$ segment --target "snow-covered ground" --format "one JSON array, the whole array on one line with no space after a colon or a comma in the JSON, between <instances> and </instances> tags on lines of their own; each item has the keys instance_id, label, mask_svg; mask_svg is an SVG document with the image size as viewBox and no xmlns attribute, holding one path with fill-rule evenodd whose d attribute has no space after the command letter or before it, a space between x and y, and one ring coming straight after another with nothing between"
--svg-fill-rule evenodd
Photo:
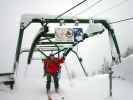
<instances>
[{"instance_id":1,"label":"snow-covered ground","mask_svg":"<svg viewBox=\"0 0 133 100\"><path fill-rule=\"evenodd\" d=\"M64 69L62 73L64 73L61 78L60 81L60 90L59 94L55 93L54 92L54 87L52 82L51 94L53 98L53 100L62 100L62 97L64 97L64 100L133 100L133 94L132 96L133 90L133 82L129 80L133 76L129 76L133 73L131 73L130 74L133 63L133 56L131 56L127 58L123 60L123 61L120 65L114 66L115 74L116 76L116 73L122 77L124 77L121 75L126 75L124 80L117 78L113 79L113 96L111 97L109 97L109 81L108 76L107 74L103 75L99 75L88 77L79 77L71 78L67 77L67 74ZM45 90L46 79L39 73L42 70L38 68L40 67L30 67L30 65L27 72L25 72L24 76L19 77L16 82L15 89L11 91L10 89L2 85L0 87L0 100L47 100L46 89ZM115 68L119 68L121 70L117 71L119 70ZM121 74L121 73L125 73L126 74ZM19 75L21 74L23 73L19 73ZM128 70L126 69L127 67L128 69ZM41 70L40 71L36 71L39 70Z\"/></svg>"},{"instance_id":2,"label":"snow-covered ground","mask_svg":"<svg viewBox=\"0 0 133 100\"><path fill-rule=\"evenodd\" d=\"M51 88L52 94L53 100L61 100L62 97L64 97L64 100L87 100L85 99L90 100L133 100L133 94L132 96L133 90L133 84L129 82L123 80L119 80L117 79L113 80L113 98L109 97L109 90L108 75L99 75L97 76L85 78L79 78L71 80L64 80L60 81L61 86L60 87L60 93L55 95L53 87L52 90ZM19 84L19 88L17 88L12 91L8 89L7 88L0 91L0 99L3 100L47 100L47 97L45 87L45 81L41 79L33 78L26 78Z\"/></svg>"},{"instance_id":3,"label":"snow-covered ground","mask_svg":"<svg viewBox=\"0 0 133 100\"><path fill-rule=\"evenodd\" d=\"M123 79L124 79L128 81L132 81L133 83L133 76L132 78L133 74L133 55L128 56L127 58L123 59L121 64L117 65L116 64L113 68L115 77L116 76L120 76L122 80Z\"/></svg>"}]
</instances>

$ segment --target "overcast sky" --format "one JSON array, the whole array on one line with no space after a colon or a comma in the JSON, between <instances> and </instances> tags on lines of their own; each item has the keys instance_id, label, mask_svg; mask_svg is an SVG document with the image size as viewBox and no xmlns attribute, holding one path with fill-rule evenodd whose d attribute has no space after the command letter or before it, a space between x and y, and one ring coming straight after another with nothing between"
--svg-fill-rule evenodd
<instances>
[{"instance_id":1,"label":"overcast sky","mask_svg":"<svg viewBox=\"0 0 133 100\"><path fill-rule=\"evenodd\" d=\"M11 71L12 69L15 53L16 47L19 31L19 27L21 16L24 14L46 14L57 15L65 11L71 7L83 0L0 0L0 8L1 6L0 13L0 32L1 36L0 43L0 56L1 54L0 61L0 70L1 68L3 73L4 72ZM88 0L88 2L87 2L76 9L72 11L65 15L72 16L76 15L78 16L75 17L84 18L88 18L93 17L94 15L98 15L94 17L97 18L103 18L108 20L111 21L133 17L132 8L133 10L133 0L104 0L96 6L93 8L81 14L82 15L77 15L78 13L91 5L98 0ZM107 33L105 32L104 31L103 35L94 37L87 40L83 43L80 45L79 50L78 52L83 56L85 65L87 66L87 69L95 69L94 66L99 66L103 61L104 57L109 55L109 49ZM120 49L122 53L125 51L128 46L132 46L133 44L133 38L132 40L133 35L132 30L133 32L133 21L129 21L120 23L116 24L111 25L115 30L116 37L118 41ZM30 28L25 32L27 33L24 37L25 41L26 41L31 40L34 38L35 34L38 30L39 26L33 29L31 25L31 30ZM115 5L119 5L119 6L115 8L108 11L105 10ZM102 14L98 13L104 10L106 11ZM24 41L23 46L27 45L26 42L25 43ZM72 64L72 61L67 63ZM34 24L33 27L35 27Z\"/></svg>"}]
</instances>

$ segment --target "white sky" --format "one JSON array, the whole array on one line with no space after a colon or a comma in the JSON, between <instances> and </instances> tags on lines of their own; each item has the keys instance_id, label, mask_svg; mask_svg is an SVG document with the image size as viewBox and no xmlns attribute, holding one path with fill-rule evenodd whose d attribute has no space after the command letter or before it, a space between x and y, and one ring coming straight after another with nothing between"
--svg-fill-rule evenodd
<instances>
[{"instance_id":1,"label":"white sky","mask_svg":"<svg viewBox=\"0 0 133 100\"><path fill-rule=\"evenodd\" d=\"M1 36L0 43L0 56L1 54L0 61L0 70L1 68L3 73L4 72L11 71L13 64L15 53L19 29L20 20L22 14L26 14L30 13L35 14L46 14L57 15L65 11L71 7L83 0L0 0L0 8L1 6L0 13L0 32ZM84 62L87 67L88 71L90 69L94 69L97 68L93 66L98 66L102 64L103 60L103 56L104 57L109 55L109 48L107 35L106 31L103 35L94 37L85 41L85 43L81 44L78 52L79 52L84 59ZM132 36L133 38L132 30L133 32L132 24L133 26L133 21L126 21L128 22L123 22L118 24L114 24L113 27L114 28L116 33L116 37L118 40L119 45L122 53L125 51L128 46L132 46L133 45L133 41ZM127 1L120 6L105 13L97 16L96 18L102 18L106 19L110 21L113 21L126 18L133 17L133 14L131 10L132 10L133 2L132 0L124 0ZM105 9L109 8L118 3L122 1L123 3L123 0L103 0L103 1L93 8L79 16L78 17L90 18L99 12L103 11ZM88 0L88 2L87 2L71 12L65 15L70 15L72 16L83 10L85 8L92 4L96 1L99 1L97 0ZM32 30L29 28L26 33L28 34L24 35L26 41L28 41L28 38L32 40L33 37L34 39L34 34L31 33L35 33L39 30L36 29ZM72 65L72 62L68 62L68 64Z\"/></svg>"}]
</instances>

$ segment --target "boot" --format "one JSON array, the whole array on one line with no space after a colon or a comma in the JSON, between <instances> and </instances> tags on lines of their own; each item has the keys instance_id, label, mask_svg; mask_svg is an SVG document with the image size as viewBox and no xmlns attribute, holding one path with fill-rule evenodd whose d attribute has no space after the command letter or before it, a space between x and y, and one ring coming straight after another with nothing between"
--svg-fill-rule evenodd
<instances>
[{"instance_id":1,"label":"boot","mask_svg":"<svg viewBox=\"0 0 133 100\"><path fill-rule=\"evenodd\" d=\"M48 95L48 100L52 100L53 99L49 96Z\"/></svg>"}]
</instances>

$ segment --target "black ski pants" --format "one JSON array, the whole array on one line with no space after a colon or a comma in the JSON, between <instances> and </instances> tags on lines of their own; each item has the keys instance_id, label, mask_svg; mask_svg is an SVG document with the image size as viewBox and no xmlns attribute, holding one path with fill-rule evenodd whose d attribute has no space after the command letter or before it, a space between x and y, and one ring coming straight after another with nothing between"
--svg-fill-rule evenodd
<instances>
[{"instance_id":1,"label":"black ski pants","mask_svg":"<svg viewBox=\"0 0 133 100\"><path fill-rule=\"evenodd\" d=\"M46 89L49 90L50 90L51 82L51 77L53 77L55 89L58 89L59 87L59 81L58 76L58 72L54 73L47 73L47 80Z\"/></svg>"}]
</instances>

